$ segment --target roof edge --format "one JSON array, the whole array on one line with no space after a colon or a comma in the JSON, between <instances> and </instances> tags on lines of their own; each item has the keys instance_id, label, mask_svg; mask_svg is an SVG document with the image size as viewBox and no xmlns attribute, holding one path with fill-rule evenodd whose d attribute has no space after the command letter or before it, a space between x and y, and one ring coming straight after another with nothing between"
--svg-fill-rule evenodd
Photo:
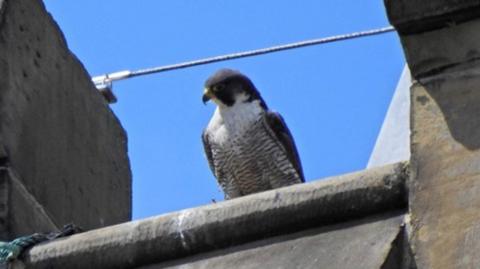
<instances>
[{"instance_id":1,"label":"roof edge","mask_svg":"<svg viewBox=\"0 0 480 269\"><path fill-rule=\"evenodd\" d=\"M390 210L406 209L407 205L406 197L407 193L405 183L408 176L406 163L398 163L372 169L278 189L205 206L179 211L150 218L98 229L60 239L33 247L25 256L26 268L128 268L175 259L199 253L241 244L281 234L291 233L319 226L362 217Z\"/></svg>"}]
</instances>

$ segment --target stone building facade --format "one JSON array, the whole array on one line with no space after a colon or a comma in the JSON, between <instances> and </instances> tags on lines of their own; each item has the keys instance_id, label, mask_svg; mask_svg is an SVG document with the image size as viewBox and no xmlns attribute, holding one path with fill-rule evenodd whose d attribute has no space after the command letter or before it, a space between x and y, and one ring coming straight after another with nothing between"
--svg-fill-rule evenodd
<instances>
[{"instance_id":1,"label":"stone building facade","mask_svg":"<svg viewBox=\"0 0 480 269\"><path fill-rule=\"evenodd\" d=\"M184 210L137 221L113 225L131 219L131 178L127 154L125 132L101 95L96 91L82 65L69 51L60 31L39 0L0 0L0 234L5 239L40 230L55 230L63 223L72 221L84 227L86 232L35 246L20 260L10 265L14 268L326 268L332 269L367 268L397 269L425 268L478 268L480 244L480 64L480 2L475 0L385 0L386 13L400 36L412 79L410 90L410 160L327 179L265 192L206 206Z\"/></svg>"}]
</instances>

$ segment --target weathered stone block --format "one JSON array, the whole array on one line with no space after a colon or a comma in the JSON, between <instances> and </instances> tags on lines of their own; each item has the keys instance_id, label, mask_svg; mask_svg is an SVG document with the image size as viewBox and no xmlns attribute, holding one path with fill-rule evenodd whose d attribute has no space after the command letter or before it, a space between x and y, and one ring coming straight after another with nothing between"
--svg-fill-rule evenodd
<instances>
[{"instance_id":1,"label":"weathered stone block","mask_svg":"<svg viewBox=\"0 0 480 269\"><path fill-rule=\"evenodd\" d=\"M445 27L452 24L467 21L473 18L479 17L480 13L480 2L477 0L437 0L433 1L417 0L384 0L390 22L402 35L419 33Z\"/></svg>"},{"instance_id":2,"label":"weathered stone block","mask_svg":"<svg viewBox=\"0 0 480 269\"><path fill-rule=\"evenodd\" d=\"M477 268L479 263L478 254L480 247L478 236L480 229L480 172L480 43L479 39L480 21L480 2L476 0L438 0L432 1L410 0L385 0L390 20L400 32L400 36L407 60L413 76L417 81L411 88L411 182L409 200L411 216L410 239L416 263L419 269L428 268Z\"/></svg>"},{"instance_id":3,"label":"weathered stone block","mask_svg":"<svg viewBox=\"0 0 480 269\"><path fill-rule=\"evenodd\" d=\"M478 19L459 24L452 24L444 28L419 34L402 36L401 38L406 58L412 73L413 77L418 79L437 74L444 71L455 67L460 64L474 61L480 59L480 36L478 32L480 28L480 20Z\"/></svg>"},{"instance_id":4,"label":"weathered stone block","mask_svg":"<svg viewBox=\"0 0 480 269\"><path fill-rule=\"evenodd\" d=\"M131 176L127 154L127 137L118 120L109 108L101 94L97 92L83 66L69 50L60 30L47 12L41 0L4 0L0 13L0 140L8 156L9 165L19 176L26 188L48 212L59 226L72 221L86 229L95 228L129 220L131 215Z\"/></svg>"},{"instance_id":5,"label":"weathered stone block","mask_svg":"<svg viewBox=\"0 0 480 269\"><path fill-rule=\"evenodd\" d=\"M413 184L411 188L410 201L412 232L412 240L418 268L476 268L480 262L478 255L480 244L478 237L480 230L480 93L480 64L475 66L465 65L463 70L439 75L423 80L412 87L412 158L411 163Z\"/></svg>"}]
</instances>

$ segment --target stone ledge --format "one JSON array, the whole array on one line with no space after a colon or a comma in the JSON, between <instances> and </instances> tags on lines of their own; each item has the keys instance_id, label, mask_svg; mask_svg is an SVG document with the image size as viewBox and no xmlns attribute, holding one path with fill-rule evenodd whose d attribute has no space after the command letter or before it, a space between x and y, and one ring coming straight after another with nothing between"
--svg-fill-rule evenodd
<instances>
[{"instance_id":1,"label":"stone ledge","mask_svg":"<svg viewBox=\"0 0 480 269\"><path fill-rule=\"evenodd\" d=\"M398 32L403 35L414 34L432 30L445 27L453 24L460 23L480 17L480 2L477 0L440 0L436 1L414 0L384 0L390 22L394 25Z\"/></svg>"},{"instance_id":2,"label":"stone ledge","mask_svg":"<svg viewBox=\"0 0 480 269\"><path fill-rule=\"evenodd\" d=\"M395 250L402 245L394 241L401 235L404 221L403 212L389 212L386 214L376 215L356 220L320 227L299 232L265 239L233 247L191 256L181 259L135 268L139 269L193 269L204 268L213 269L236 268L248 269L265 268L288 269L294 268L309 269L325 268L330 269L400 269L402 254Z\"/></svg>"},{"instance_id":3,"label":"stone ledge","mask_svg":"<svg viewBox=\"0 0 480 269\"><path fill-rule=\"evenodd\" d=\"M25 260L27 268L130 268L184 257L217 249L225 248L279 235L292 233L329 224L350 220L392 210L405 210L407 206L406 193L407 166L403 163L396 164L304 184L296 185L239 198L228 201L158 216L143 220L126 223L87 232L36 246L27 253Z\"/></svg>"}]
</instances>

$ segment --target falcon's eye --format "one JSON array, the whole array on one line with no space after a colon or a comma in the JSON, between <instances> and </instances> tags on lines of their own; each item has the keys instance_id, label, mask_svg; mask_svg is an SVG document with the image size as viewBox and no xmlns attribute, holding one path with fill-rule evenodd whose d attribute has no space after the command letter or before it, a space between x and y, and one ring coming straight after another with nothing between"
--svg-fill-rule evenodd
<instances>
[{"instance_id":1,"label":"falcon's eye","mask_svg":"<svg viewBox=\"0 0 480 269\"><path fill-rule=\"evenodd\" d=\"M225 87L225 85L223 84L218 84L214 86L213 87L213 91L216 92L223 90Z\"/></svg>"}]
</instances>

